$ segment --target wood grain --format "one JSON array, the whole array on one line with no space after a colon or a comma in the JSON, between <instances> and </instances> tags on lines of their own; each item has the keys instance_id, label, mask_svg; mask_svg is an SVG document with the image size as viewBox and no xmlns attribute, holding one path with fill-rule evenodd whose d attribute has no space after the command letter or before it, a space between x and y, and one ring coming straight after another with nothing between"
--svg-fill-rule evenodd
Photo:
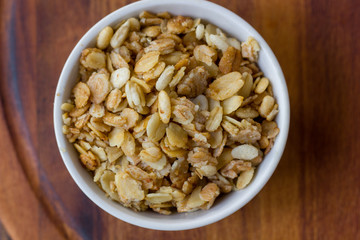
<instances>
[{"instance_id":1,"label":"wood grain","mask_svg":"<svg viewBox=\"0 0 360 240\"><path fill-rule=\"evenodd\" d=\"M90 1L2 0L0 4L0 44L2 48L0 58L0 150L1 154L0 177L0 219L11 239L327 239L360 239L360 162L358 158L360 151L360 109L358 105L360 89L360 30L360 3L356 0L339 1L329 0L285 0L217 0L213 1L235 12L256 28L273 50L281 65L287 81L291 104L291 125L287 147L278 168L264 189L246 206L224 220L199 229L176 232L166 232L143 229L120 221L99 209L78 189L65 168L58 152L54 137L52 119L52 104L59 74L68 55L78 40L90 27L107 14L133 1L119 0Z\"/></svg>"},{"instance_id":2,"label":"wood grain","mask_svg":"<svg viewBox=\"0 0 360 240\"><path fill-rule=\"evenodd\" d=\"M0 239L3 240L10 240L10 238L4 227L0 221Z\"/></svg>"}]
</instances>

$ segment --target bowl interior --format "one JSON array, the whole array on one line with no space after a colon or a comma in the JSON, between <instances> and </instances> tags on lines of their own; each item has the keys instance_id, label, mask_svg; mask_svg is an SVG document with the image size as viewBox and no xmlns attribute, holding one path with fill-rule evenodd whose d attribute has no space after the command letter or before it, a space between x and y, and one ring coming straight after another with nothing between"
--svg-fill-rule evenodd
<instances>
[{"instance_id":1,"label":"bowl interior","mask_svg":"<svg viewBox=\"0 0 360 240\"><path fill-rule=\"evenodd\" d=\"M57 88L54 105L54 123L56 138L61 155L68 170L80 189L95 203L104 210L116 217L129 223L147 228L163 230L179 230L195 228L215 222L231 214L243 206L257 194L268 180L274 171L279 161L285 146L289 127L289 100L285 81L280 67L272 51L263 39L253 28L237 15L226 9L213 3L205 1L161 0L153 0L151 1L141 1L126 6L108 15L91 28L83 37L72 51L62 71ZM234 37L242 41L246 40L248 36L253 36L259 43L261 47L259 65L261 69L270 80L273 87L275 97L279 105L279 113L276 119L280 132L271 151L257 169L255 177L249 186L243 190L230 193L218 199L210 210L164 216L150 211L144 212L134 212L107 198L104 193L93 181L91 175L81 166L77 153L62 133L61 104L69 98L71 90L75 83L78 72L79 58L83 49L90 46L94 46L96 37L100 30L108 25L113 26L122 20L138 15L143 10L157 12L168 11L173 14L200 18L219 27L230 36Z\"/></svg>"}]
</instances>

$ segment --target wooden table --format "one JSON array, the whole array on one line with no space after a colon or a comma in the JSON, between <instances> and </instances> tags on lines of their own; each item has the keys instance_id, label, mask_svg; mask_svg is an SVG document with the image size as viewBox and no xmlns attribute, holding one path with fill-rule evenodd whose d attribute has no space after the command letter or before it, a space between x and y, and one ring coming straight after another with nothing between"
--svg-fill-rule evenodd
<instances>
[{"instance_id":1,"label":"wooden table","mask_svg":"<svg viewBox=\"0 0 360 240\"><path fill-rule=\"evenodd\" d=\"M90 27L107 14L131 2L130 0L85 1L67 0L56 1L40 0L2 0L0 4L1 31L0 106L0 151L1 155L0 176L0 218L4 228L0 227L0 238L27 239L235 239L360 239L360 109L359 105L360 81L360 2L356 0L341 1L325 0L316 1L304 0L281 1L277 0L216 0L215 2L232 10L254 26L270 45L282 66L288 86L291 103L291 125L287 147L277 170L263 190L247 205L226 219L199 229L176 232L165 232L143 229L118 220L101 210L81 192L69 175L59 155L54 137L52 117L52 104L59 75L65 61L75 44Z\"/></svg>"}]
</instances>

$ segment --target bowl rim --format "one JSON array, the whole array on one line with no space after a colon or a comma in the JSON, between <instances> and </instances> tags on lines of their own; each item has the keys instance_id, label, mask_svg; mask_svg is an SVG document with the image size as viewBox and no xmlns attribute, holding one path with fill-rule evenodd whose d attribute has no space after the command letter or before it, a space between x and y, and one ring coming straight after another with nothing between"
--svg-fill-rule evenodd
<instances>
[{"instance_id":1,"label":"bowl rim","mask_svg":"<svg viewBox=\"0 0 360 240\"><path fill-rule=\"evenodd\" d=\"M259 33L249 24L239 16L231 11L217 4L208 1L200 0L191 1L177 0L167 1L169 0L143 0L126 5L114 11L107 15L90 28L82 37L73 49L68 57L62 70L59 78L54 99L53 112L54 129L58 148L63 161L71 176L84 194L98 206L106 212L121 220L131 224L150 229L171 231L178 230L186 230L201 227L218 221L232 214L241 208L257 195L267 182L274 172L280 160L286 145L288 135L290 120L290 105L287 87L283 73L277 59L271 49ZM207 218L197 219L197 221L170 222L162 222L156 225L157 219L149 220L124 212L119 211L113 212L113 207L102 199L88 184L86 180L82 178L74 166L70 157L66 154L66 150L61 147L65 137L62 132L62 122L60 121L62 112L59 106L61 105L59 95L63 90L66 85L66 76L73 66L72 63L74 58L78 61L79 56L75 54L78 50L84 48L83 42L92 40L87 40L92 33L102 25L106 26L110 22L114 22L113 18L121 19L126 11L136 11L133 9L146 10L147 7L163 3L170 4L179 4L188 7L196 5L199 7L217 9L244 26L252 32L257 40L260 44L263 52L265 52L271 60L277 73L277 77L283 87L281 94L284 100L281 104L281 111L283 111L283 124L279 135L276 139L275 144L280 145L272 164L264 176L261 176L261 180L257 187L253 189L241 203L237 203Z\"/></svg>"}]
</instances>

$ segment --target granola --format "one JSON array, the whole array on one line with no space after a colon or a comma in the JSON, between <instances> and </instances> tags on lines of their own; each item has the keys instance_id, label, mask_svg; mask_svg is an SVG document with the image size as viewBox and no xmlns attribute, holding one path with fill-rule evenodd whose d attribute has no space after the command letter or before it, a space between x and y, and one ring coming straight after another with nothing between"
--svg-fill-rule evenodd
<instances>
[{"instance_id":1,"label":"granola","mask_svg":"<svg viewBox=\"0 0 360 240\"><path fill-rule=\"evenodd\" d=\"M109 198L137 211L152 210L161 214L170 214L174 212L190 212L211 207L219 195L244 188L251 183L257 167L272 148L276 137L280 131L274 119L279 111L272 89L270 80L264 76L257 64L261 45L251 36L244 43L228 36L215 26L190 17L174 16L166 12L155 14L144 11L138 17L124 20L114 27L108 26L101 30L96 40L96 47L85 48L80 56L79 80L73 87L70 100L62 104L63 132L79 153L79 160L92 175L94 180Z\"/></svg>"}]
</instances>

